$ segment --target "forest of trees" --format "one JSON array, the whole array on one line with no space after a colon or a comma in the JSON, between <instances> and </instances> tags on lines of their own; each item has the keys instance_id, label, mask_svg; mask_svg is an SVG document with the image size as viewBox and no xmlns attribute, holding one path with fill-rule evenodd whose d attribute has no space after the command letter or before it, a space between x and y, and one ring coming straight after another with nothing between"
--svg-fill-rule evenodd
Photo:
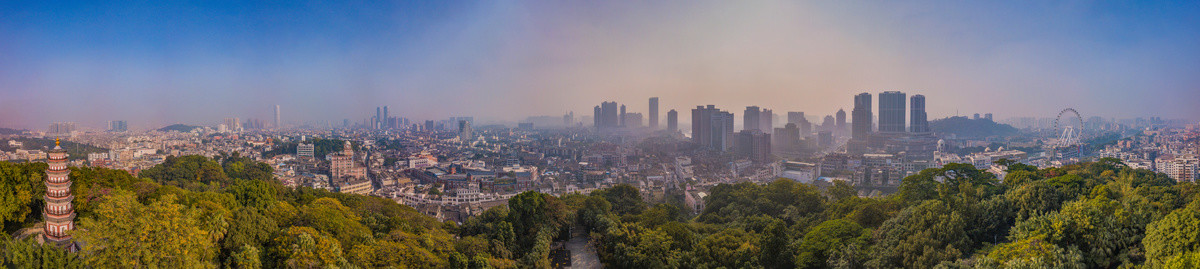
<instances>
[{"instance_id":1,"label":"forest of trees","mask_svg":"<svg viewBox=\"0 0 1200 269\"><path fill-rule=\"evenodd\" d=\"M553 241L563 239L571 227L586 229L604 266L614 268L1114 268L1118 267L1193 268L1200 265L1200 189L1193 183L1177 183L1162 174L1128 168L1112 158L1059 168L1042 169L1009 162L1009 173L1003 180L968 165L952 164L907 177L896 194L875 198L858 197L852 187L838 182L824 189L783 179L764 185L744 183L713 186L703 212L691 212L681 201L681 193L670 193L664 201L645 201L636 188L625 184L591 193L554 196L529 191L510 199L507 206L494 207L460 225L440 222L387 199L301 188L287 189L271 179L270 167L239 156L173 158L136 178L122 171L92 168L71 168L78 215L75 238L86 243L79 254L7 236L40 220L44 163L14 164L0 161L0 218L6 234L0 238L0 263L9 268L137 268L142 267L233 268L548 268Z\"/></svg>"}]
</instances>

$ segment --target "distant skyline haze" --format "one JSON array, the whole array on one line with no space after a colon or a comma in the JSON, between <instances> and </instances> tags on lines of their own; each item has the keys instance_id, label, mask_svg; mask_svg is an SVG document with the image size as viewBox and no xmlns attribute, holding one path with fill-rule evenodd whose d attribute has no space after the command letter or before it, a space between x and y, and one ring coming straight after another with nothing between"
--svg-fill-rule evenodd
<instances>
[{"instance_id":1,"label":"distant skyline haze","mask_svg":"<svg viewBox=\"0 0 1200 269\"><path fill-rule=\"evenodd\" d=\"M1122 118L1156 116L1200 121L1200 2L1112 1L676 1L647 2L603 1L378 1L354 2L282 1L188 2L166 1L119 3L84 1L17 1L0 2L0 127L44 130L50 122L69 121L100 129L109 120L127 120L132 129L156 128L175 123L214 125L229 117L273 122L276 104L284 122L328 121L338 126L344 118L356 123L373 116L375 107L389 106L391 115L419 121L472 115L482 123L519 121L529 116L574 114L578 122L604 100L628 105L629 112L647 113L649 97L659 97L659 117L673 109L689 120L691 107L708 104L738 114L747 106L770 108L778 115L801 110L814 119L852 108L854 94L898 91L926 96L928 119L993 112L998 120L1013 117L1054 117L1062 108L1073 107L1086 117Z\"/></svg>"}]
</instances>

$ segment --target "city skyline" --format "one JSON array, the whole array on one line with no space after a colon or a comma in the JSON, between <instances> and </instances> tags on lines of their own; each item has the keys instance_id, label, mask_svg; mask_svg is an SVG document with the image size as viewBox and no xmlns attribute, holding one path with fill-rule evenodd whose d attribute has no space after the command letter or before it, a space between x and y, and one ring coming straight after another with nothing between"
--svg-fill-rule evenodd
<instances>
[{"instance_id":1,"label":"city skyline","mask_svg":"<svg viewBox=\"0 0 1200 269\"><path fill-rule=\"evenodd\" d=\"M0 61L0 127L41 130L50 122L78 122L81 126L100 127L116 118L142 129L175 123L214 124L227 117L271 121L278 105L284 122L357 122L372 115L370 108L390 106L390 115L415 119L443 119L457 115L473 115L485 122L518 122L529 116L581 113L603 100L630 105L628 113L647 113L646 98L660 97L659 114L709 103L732 111L756 105L776 111L803 111L816 118L853 108L851 95L899 91L931 97L926 111L929 119L993 112L998 117L1049 117L1070 106L1089 116L1116 118L1159 116L1195 120L1200 111L1190 103L1200 98L1200 80L1191 75L1200 71L1198 4L1116 3L958 3L948 2L872 3L707 2L634 4L620 3L376 3L372 5L285 3L276 5L151 3L142 5L18 2L0 8L0 50ZM46 109L53 103L69 104L57 110Z\"/></svg>"}]
</instances>

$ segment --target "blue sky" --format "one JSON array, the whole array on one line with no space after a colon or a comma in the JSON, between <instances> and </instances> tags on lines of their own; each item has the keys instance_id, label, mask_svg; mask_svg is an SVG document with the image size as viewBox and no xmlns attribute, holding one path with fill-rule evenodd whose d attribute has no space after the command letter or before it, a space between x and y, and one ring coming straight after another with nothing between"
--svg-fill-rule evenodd
<instances>
[{"instance_id":1,"label":"blue sky","mask_svg":"<svg viewBox=\"0 0 1200 269\"><path fill-rule=\"evenodd\" d=\"M533 115L590 114L591 107L606 99L629 104L631 111L644 112L647 97L660 96L664 107L686 112L692 106L711 103L735 112L750 104L782 111L804 111L816 118L850 106L853 93L897 90L927 95L930 117L992 112L1000 118L1015 116L1052 116L1060 109L1073 106L1086 116L1119 117L1135 116L1200 117L1200 16L1200 2L1098 1L747 1L564 2L558 1L434 1L404 2L204 1L72 2L8 1L0 4L0 127L43 128L51 121L75 121L99 128L105 120L129 119L131 127L149 128L177 122L211 125L226 117L269 119L272 105L282 105L286 121L360 119L370 116L375 106L389 105L394 114L419 120L469 114L485 120L514 121Z\"/></svg>"}]
</instances>

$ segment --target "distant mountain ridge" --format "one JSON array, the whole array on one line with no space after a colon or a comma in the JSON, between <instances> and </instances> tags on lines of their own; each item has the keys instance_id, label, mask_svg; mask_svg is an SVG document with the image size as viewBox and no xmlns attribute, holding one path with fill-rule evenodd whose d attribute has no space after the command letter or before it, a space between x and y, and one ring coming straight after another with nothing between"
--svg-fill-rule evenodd
<instances>
[{"instance_id":1,"label":"distant mountain ridge","mask_svg":"<svg viewBox=\"0 0 1200 269\"><path fill-rule=\"evenodd\" d=\"M951 117L930 121L929 125L933 132L953 134L960 138L977 138L993 136L1002 136L1015 134L1019 131L1010 125L997 123L989 119L982 118L980 119L972 119L965 117Z\"/></svg>"},{"instance_id":2,"label":"distant mountain ridge","mask_svg":"<svg viewBox=\"0 0 1200 269\"><path fill-rule=\"evenodd\" d=\"M194 126L182 124L174 124L158 129L158 131L165 132L172 131L185 132L189 132L195 129L201 128L203 127L198 126Z\"/></svg>"}]
</instances>

